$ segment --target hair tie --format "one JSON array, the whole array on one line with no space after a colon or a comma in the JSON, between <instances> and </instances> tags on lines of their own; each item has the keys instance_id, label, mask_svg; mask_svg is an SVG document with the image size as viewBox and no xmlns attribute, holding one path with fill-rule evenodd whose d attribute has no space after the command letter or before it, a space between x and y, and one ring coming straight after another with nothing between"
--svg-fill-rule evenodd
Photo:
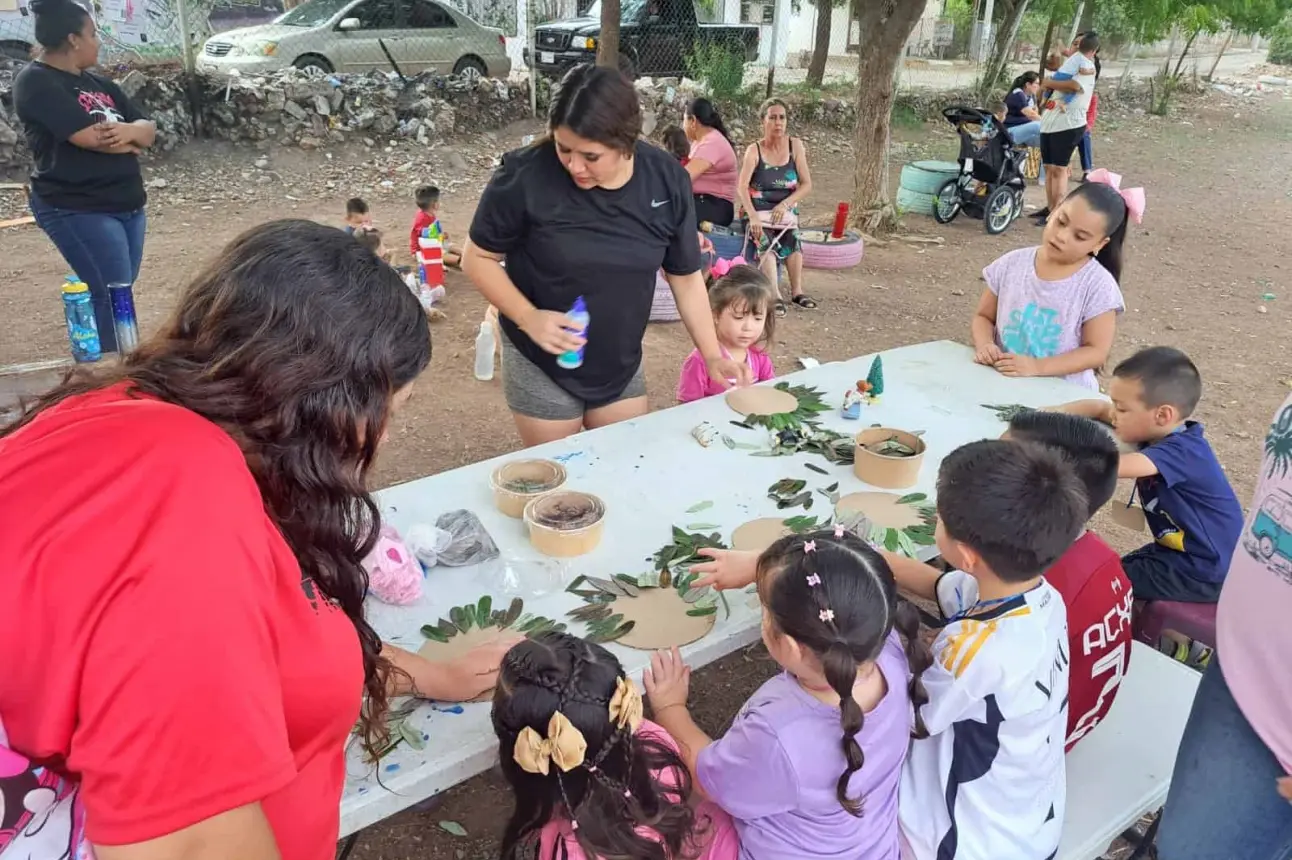
<instances>
[{"instance_id":1,"label":"hair tie","mask_svg":"<svg viewBox=\"0 0 1292 860\"><path fill-rule=\"evenodd\" d=\"M642 698L634 683L621 675L616 681L616 690L609 703L609 715L612 722L620 729L628 727L635 735L643 719L644 708Z\"/></svg>"},{"instance_id":2,"label":"hair tie","mask_svg":"<svg viewBox=\"0 0 1292 860\"><path fill-rule=\"evenodd\" d=\"M837 539L842 539L845 534L845 528L842 524L836 523L834 527L834 537Z\"/></svg>"},{"instance_id":3,"label":"hair tie","mask_svg":"<svg viewBox=\"0 0 1292 860\"><path fill-rule=\"evenodd\" d=\"M525 772L547 776L552 762L562 771L567 772L583 764L586 756L587 744L581 732L559 710L554 712L548 723L546 738L527 725L518 735L513 750L513 759Z\"/></svg>"},{"instance_id":4,"label":"hair tie","mask_svg":"<svg viewBox=\"0 0 1292 860\"><path fill-rule=\"evenodd\" d=\"M1124 190L1120 188L1122 176L1101 167L1086 174L1086 181L1108 185L1118 192L1126 205L1129 218L1137 224L1141 224L1146 205L1146 199L1145 190L1141 187L1132 188Z\"/></svg>"}]
</instances>

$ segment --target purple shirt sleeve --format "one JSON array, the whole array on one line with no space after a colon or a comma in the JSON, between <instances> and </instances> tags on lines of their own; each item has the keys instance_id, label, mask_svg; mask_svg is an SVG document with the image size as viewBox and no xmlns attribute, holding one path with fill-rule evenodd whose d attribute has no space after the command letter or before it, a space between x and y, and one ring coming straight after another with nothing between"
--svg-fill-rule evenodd
<instances>
[{"instance_id":1,"label":"purple shirt sleeve","mask_svg":"<svg viewBox=\"0 0 1292 860\"><path fill-rule=\"evenodd\" d=\"M1117 282L1108 271L1101 266L1092 266L1094 273L1082 308L1080 321L1082 325L1094 318L1110 311L1121 313L1124 309L1124 300Z\"/></svg>"},{"instance_id":2,"label":"purple shirt sleeve","mask_svg":"<svg viewBox=\"0 0 1292 860\"><path fill-rule=\"evenodd\" d=\"M686 403L701 399L707 396L707 388L709 376L705 361L697 349L692 352L683 363L678 384L677 397L679 402Z\"/></svg>"},{"instance_id":3,"label":"purple shirt sleeve","mask_svg":"<svg viewBox=\"0 0 1292 860\"><path fill-rule=\"evenodd\" d=\"M1008 279L1013 262L1011 259L1013 251L998 258L983 269L983 277L989 290L994 294L999 296L1002 288Z\"/></svg>"},{"instance_id":4,"label":"purple shirt sleeve","mask_svg":"<svg viewBox=\"0 0 1292 860\"><path fill-rule=\"evenodd\" d=\"M739 717L724 736L703 749L698 756L697 775L701 787L714 802L736 819L749 820L794 810L799 807L798 777L773 728L757 711L749 711Z\"/></svg>"}]
</instances>

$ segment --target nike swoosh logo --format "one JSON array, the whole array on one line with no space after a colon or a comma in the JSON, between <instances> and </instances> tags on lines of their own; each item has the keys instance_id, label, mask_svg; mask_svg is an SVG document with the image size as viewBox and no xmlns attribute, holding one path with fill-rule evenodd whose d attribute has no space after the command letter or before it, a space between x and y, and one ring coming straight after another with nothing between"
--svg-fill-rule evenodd
<instances>
[{"instance_id":1,"label":"nike swoosh logo","mask_svg":"<svg viewBox=\"0 0 1292 860\"><path fill-rule=\"evenodd\" d=\"M652 208L658 208L665 205L669 202L667 199L658 201L652 199L651 204Z\"/></svg>"}]
</instances>

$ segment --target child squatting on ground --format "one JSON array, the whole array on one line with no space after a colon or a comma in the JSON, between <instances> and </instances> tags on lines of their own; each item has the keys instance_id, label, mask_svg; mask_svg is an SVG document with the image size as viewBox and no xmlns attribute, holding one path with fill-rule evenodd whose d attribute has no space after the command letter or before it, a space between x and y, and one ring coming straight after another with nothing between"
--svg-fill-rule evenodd
<instances>
[{"instance_id":1,"label":"child squatting on ground","mask_svg":"<svg viewBox=\"0 0 1292 860\"><path fill-rule=\"evenodd\" d=\"M764 350L772 341L775 323L772 311L775 301L775 292L766 276L756 268L746 265L736 265L709 287L709 299L714 318L717 335L724 357L748 364L756 383L776 377L772 361ZM676 398L684 403L723 393L723 389L710 379L704 359L698 349L692 351L682 365Z\"/></svg>"},{"instance_id":2,"label":"child squatting on ground","mask_svg":"<svg viewBox=\"0 0 1292 860\"><path fill-rule=\"evenodd\" d=\"M1125 309L1119 283L1122 272L1122 251L1128 218L1138 222L1143 210L1142 189L1122 193L1115 186L1121 177L1097 170L1090 181L1070 193L1045 224L1041 246L1011 251L984 268L986 285L971 323L976 362L1013 377L1058 376L1097 391L1095 371L1106 363L1114 340L1117 315ZM1096 180L1102 176L1114 184Z\"/></svg>"},{"instance_id":3,"label":"child squatting on ground","mask_svg":"<svg viewBox=\"0 0 1292 860\"><path fill-rule=\"evenodd\" d=\"M345 231L350 234L354 234L360 227L372 226L372 221L369 206L365 200L359 197L351 197L346 203Z\"/></svg>"},{"instance_id":4,"label":"child squatting on ground","mask_svg":"<svg viewBox=\"0 0 1292 860\"><path fill-rule=\"evenodd\" d=\"M493 701L492 722L497 736L502 770L512 789L515 807L502 839L502 860L536 857L546 860L590 860L602 857L628 857L646 860L672 860L683 857L704 860L737 860L738 846L730 818L711 802L699 800L677 744L661 727L643 718L642 698L616 658L604 648L565 633L544 633L515 645L503 659Z\"/></svg>"},{"instance_id":5,"label":"child squatting on ground","mask_svg":"<svg viewBox=\"0 0 1292 860\"><path fill-rule=\"evenodd\" d=\"M1123 570L1119 555L1095 533L1087 529L1045 574L1045 578L1061 595L1067 610L1069 654L1069 695L1066 752L1104 720L1115 698L1128 665L1131 643L1133 599L1131 585ZM1108 502L1116 491L1120 454L1115 440L1107 430L1091 419L1059 412L1034 410L1015 415L1002 439L1047 445L1061 453L1085 487L1090 518Z\"/></svg>"},{"instance_id":6,"label":"child squatting on ground","mask_svg":"<svg viewBox=\"0 0 1292 860\"><path fill-rule=\"evenodd\" d=\"M1127 506L1129 514L1139 515L1129 507L1137 500L1153 541L1121 559L1137 600L1164 600L1205 603L1216 602L1242 528L1243 516L1240 504L1199 423L1189 419L1202 395L1202 381L1196 366L1184 353L1169 347L1152 347L1137 353L1116 366L1109 388L1111 402L1100 400L1076 401L1062 409L1112 424L1119 438L1140 450L1120 456L1120 477L1136 479L1133 495Z\"/></svg>"},{"instance_id":7,"label":"child squatting on ground","mask_svg":"<svg viewBox=\"0 0 1292 860\"><path fill-rule=\"evenodd\" d=\"M655 653L644 681L656 721L676 740L699 790L734 818L743 857L761 860L850 857L866 860L895 858L898 844L898 789L901 767L913 732L922 724L911 713L926 701L919 674L931 663L928 650L918 637L918 611L898 597L891 569L878 552L841 526L781 539L762 554L712 551L714 562L696 567L707 581L737 588L755 580L763 608L762 637L770 655L785 671L768 681L749 700L724 736L711 740L694 722L687 708L690 671L675 650Z\"/></svg>"}]
</instances>

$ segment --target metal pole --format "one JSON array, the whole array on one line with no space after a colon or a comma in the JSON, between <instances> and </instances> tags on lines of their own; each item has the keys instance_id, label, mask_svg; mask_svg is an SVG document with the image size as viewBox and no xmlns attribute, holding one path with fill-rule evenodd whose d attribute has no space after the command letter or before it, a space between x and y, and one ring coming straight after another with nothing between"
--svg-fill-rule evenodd
<instances>
[{"instance_id":1,"label":"metal pole","mask_svg":"<svg viewBox=\"0 0 1292 860\"><path fill-rule=\"evenodd\" d=\"M537 17L534 6L536 0L526 0L526 14L528 30L529 56L529 95L531 114L534 118L538 118L537 95L538 77L536 67L538 57L536 35Z\"/></svg>"},{"instance_id":2,"label":"metal pole","mask_svg":"<svg viewBox=\"0 0 1292 860\"><path fill-rule=\"evenodd\" d=\"M773 13L772 30L769 53L768 69L765 98L771 98L773 94L775 71L779 46L779 29L781 17L781 8L783 0L773 0Z\"/></svg>"},{"instance_id":3,"label":"metal pole","mask_svg":"<svg viewBox=\"0 0 1292 860\"><path fill-rule=\"evenodd\" d=\"M176 5L178 25L181 32L182 65L185 71L191 73L195 70L195 58L191 32L188 22L188 11L186 7L187 0L175 0Z\"/></svg>"},{"instance_id":4,"label":"metal pole","mask_svg":"<svg viewBox=\"0 0 1292 860\"><path fill-rule=\"evenodd\" d=\"M992 41L992 20L994 12L994 0L985 0L983 7L983 17L981 33L979 40L977 62L981 63L986 60Z\"/></svg>"}]
</instances>

